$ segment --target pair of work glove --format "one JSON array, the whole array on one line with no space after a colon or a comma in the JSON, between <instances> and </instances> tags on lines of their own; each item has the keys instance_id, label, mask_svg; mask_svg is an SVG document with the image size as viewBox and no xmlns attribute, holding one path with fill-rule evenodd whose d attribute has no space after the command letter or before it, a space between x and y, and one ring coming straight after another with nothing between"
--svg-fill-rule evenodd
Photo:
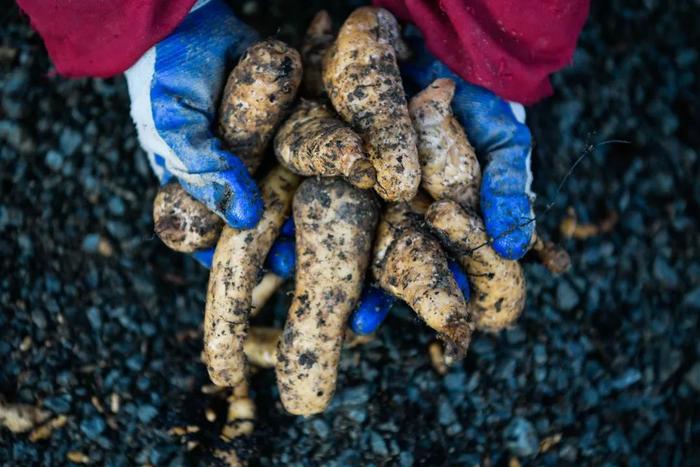
<instances>
[{"instance_id":1,"label":"pair of work glove","mask_svg":"<svg viewBox=\"0 0 700 467\"><path fill-rule=\"evenodd\" d=\"M126 72L132 107L131 114L138 130L140 141L161 184L175 177L186 191L224 219L233 228L241 229L255 227L264 208L258 187L239 158L224 149L221 142L213 133L219 100L227 75L245 49L259 39L257 33L239 20L222 0L198 1L188 15L172 33L153 47ZM455 115L463 126L481 161L483 169L480 204L486 230L497 253L507 259L520 259L528 250L534 233L533 194L529 191L532 178L530 170L531 134L524 122L525 112L521 104L505 101L490 91L466 82L428 52L417 29L409 26L405 34L414 56L401 66L408 93L422 89L438 78L447 77L455 81L456 90L452 105ZM395 300L378 289L368 285L357 310L350 321L353 330L362 334L374 332ZM285 277L292 276L294 260L293 227L290 222L268 257L267 267ZM207 267L211 265L213 249L194 253L195 258ZM460 286L469 290L463 271L455 264L453 270Z\"/></svg>"}]
</instances>

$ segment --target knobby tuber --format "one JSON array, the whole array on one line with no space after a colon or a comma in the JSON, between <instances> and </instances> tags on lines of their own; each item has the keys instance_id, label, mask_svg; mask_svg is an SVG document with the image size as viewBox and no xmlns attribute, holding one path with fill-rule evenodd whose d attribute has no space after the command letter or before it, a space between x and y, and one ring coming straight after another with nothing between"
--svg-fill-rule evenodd
<instances>
[{"instance_id":1,"label":"knobby tuber","mask_svg":"<svg viewBox=\"0 0 700 467\"><path fill-rule=\"evenodd\" d=\"M521 265L516 261L507 260L499 256L490 246L482 220L474 212L463 209L455 202L450 200L442 200L433 203L426 214L425 218L447 247L455 254L457 259L468 274L472 288L471 298L467 306L476 318L477 328L481 330L498 331L512 324L518 317L523 309L526 295L524 274Z\"/></svg>"},{"instance_id":2,"label":"knobby tuber","mask_svg":"<svg viewBox=\"0 0 700 467\"><path fill-rule=\"evenodd\" d=\"M370 256L372 240L378 216L378 209L372 192L358 189L339 178L309 178L302 183L295 196L293 206L294 221L296 228L296 247L297 259L295 295L289 310L282 338L277 351L276 375L282 402L286 410L292 414L309 415L321 412L327 407L335 390L338 364L347 321L359 298Z\"/></svg>"},{"instance_id":3,"label":"knobby tuber","mask_svg":"<svg viewBox=\"0 0 700 467\"><path fill-rule=\"evenodd\" d=\"M276 128L293 104L302 76L301 58L298 52L281 41L271 39L256 43L249 47L229 76L220 106L218 132L228 149L242 160L252 174L260 165L266 147L273 136Z\"/></svg>"},{"instance_id":4,"label":"knobby tuber","mask_svg":"<svg viewBox=\"0 0 700 467\"><path fill-rule=\"evenodd\" d=\"M276 360L276 351L279 339L282 333L282 329L269 327L251 326L247 339L244 345L244 351L249 363L262 368L271 368L275 366Z\"/></svg>"},{"instance_id":5,"label":"knobby tuber","mask_svg":"<svg viewBox=\"0 0 700 467\"><path fill-rule=\"evenodd\" d=\"M245 380L247 366L243 351L243 346L247 335L253 288L267 254L289 212L294 191L299 182L299 177L278 165L260 182L265 209L262 217L255 229L237 230L227 226L223 228L214 256L209 281L204 323L204 339L206 362L210 377L215 384L234 387Z\"/></svg>"},{"instance_id":6,"label":"knobby tuber","mask_svg":"<svg viewBox=\"0 0 700 467\"><path fill-rule=\"evenodd\" d=\"M389 12L381 8L361 7L354 11L344 23L333 46L324 55L322 72L324 86L334 107L341 117L363 137L369 158L375 168L377 180L375 189L386 201L407 201L414 197L420 184L420 167L416 146L416 138L408 112L406 99L397 62L397 50L402 51L405 47L401 40L397 21Z\"/></svg>"},{"instance_id":7,"label":"knobby tuber","mask_svg":"<svg viewBox=\"0 0 700 467\"><path fill-rule=\"evenodd\" d=\"M227 416L221 432L222 437L230 440L242 436L247 436L253 433L256 410L254 402L249 396L249 389L247 381L243 381L236 386L227 397L228 408L227 409Z\"/></svg>"},{"instance_id":8,"label":"knobby tuber","mask_svg":"<svg viewBox=\"0 0 700 467\"><path fill-rule=\"evenodd\" d=\"M321 10L313 18L307 30L301 46L301 53L303 65L303 72L302 85L305 96L312 97L319 97L325 92L323 86L321 73L323 56L328 48L332 45L334 38L332 21L327 11Z\"/></svg>"},{"instance_id":9,"label":"knobby tuber","mask_svg":"<svg viewBox=\"0 0 700 467\"><path fill-rule=\"evenodd\" d=\"M153 208L154 229L159 238L170 248L178 252L189 253L211 247L216 243L224 223L220 217L211 211L203 204L192 197L174 180L160 187L155 198Z\"/></svg>"},{"instance_id":10,"label":"knobby tuber","mask_svg":"<svg viewBox=\"0 0 700 467\"><path fill-rule=\"evenodd\" d=\"M351 183L360 188L371 188L376 181L374 168L365 155L362 146L362 139L341 121L334 117L334 113L323 104L319 102L303 100L295 111L281 127L274 139L274 148L278 161L293 172L307 176L319 175L324 176L343 176Z\"/></svg>"},{"instance_id":11,"label":"knobby tuber","mask_svg":"<svg viewBox=\"0 0 700 467\"><path fill-rule=\"evenodd\" d=\"M455 90L455 84L452 80L443 78L437 80L412 98L409 104L409 111L416 134L418 152L422 171L421 186L435 199L451 199L463 206L474 209L478 208L481 177L480 167L473 148L469 142L464 130L452 113L451 103Z\"/></svg>"},{"instance_id":12,"label":"knobby tuber","mask_svg":"<svg viewBox=\"0 0 700 467\"><path fill-rule=\"evenodd\" d=\"M438 241L416 226L411 220L412 215L422 219L420 211L425 204L419 201L413 209L408 204L389 205L385 210L377 231L372 267L373 275L381 287L396 297L405 301L438 335L446 343L446 351L454 361L461 358L468 347L474 327L474 317L470 314L461 291L450 272L447 259Z\"/></svg>"}]
</instances>

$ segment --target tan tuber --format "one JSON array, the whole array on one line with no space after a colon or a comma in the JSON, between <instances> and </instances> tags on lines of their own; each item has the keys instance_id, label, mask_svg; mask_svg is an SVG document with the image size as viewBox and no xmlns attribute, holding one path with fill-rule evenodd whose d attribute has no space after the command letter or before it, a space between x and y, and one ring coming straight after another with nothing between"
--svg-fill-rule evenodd
<instances>
[{"instance_id":1,"label":"tan tuber","mask_svg":"<svg viewBox=\"0 0 700 467\"><path fill-rule=\"evenodd\" d=\"M340 178L310 178L303 182L295 195L293 211L296 228L296 245L297 265L295 275L295 295L289 310L283 334L277 353L276 375L282 403L288 412L299 415L310 415L322 412L328 405L335 391L338 364L347 321L360 296L371 251L371 246L378 215L376 202L371 192L357 189Z\"/></svg>"},{"instance_id":2,"label":"tan tuber","mask_svg":"<svg viewBox=\"0 0 700 467\"><path fill-rule=\"evenodd\" d=\"M277 127L293 104L302 76L301 58L297 51L279 40L270 39L253 44L248 48L228 77L219 111L218 133L229 150L241 159L251 173L255 172L262 161L262 156Z\"/></svg>"},{"instance_id":3,"label":"tan tuber","mask_svg":"<svg viewBox=\"0 0 700 467\"><path fill-rule=\"evenodd\" d=\"M153 209L154 231L163 242L170 248L179 252L190 253L211 247L216 243L224 223L221 218L187 193L181 185L174 180L160 187L154 201Z\"/></svg>"},{"instance_id":4,"label":"tan tuber","mask_svg":"<svg viewBox=\"0 0 700 467\"><path fill-rule=\"evenodd\" d=\"M323 62L323 83L334 108L347 123L362 136L370 160L375 167L377 182L374 189L387 201L408 201L414 197L420 184L420 167L416 146L416 138L408 112L406 99L397 62L397 52L404 49L396 19L387 11L380 8L362 7L355 10L347 19L341 28L334 44L326 53Z\"/></svg>"},{"instance_id":5,"label":"tan tuber","mask_svg":"<svg viewBox=\"0 0 700 467\"><path fill-rule=\"evenodd\" d=\"M409 104L409 110L417 136L417 145L422 171L421 186L435 199L452 199L462 206L476 209L479 204L479 193L481 181L481 171L474 149L470 144L464 130L452 113L451 103L455 90L455 84L452 80L443 78L437 80L412 98Z\"/></svg>"},{"instance_id":6,"label":"tan tuber","mask_svg":"<svg viewBox=\"0 0 700 467\"><path fill-rule=\"evenodd\" d=\"M389 205L385 210L378 228L372 265L373 275L382 288L396 297L405 301L438 335L446 343L446 351L453 360L461 358L468 348L474 327L474 317L470 314L461 291L449 270L447 260L438 241L410 222L412 217L422 218L420 208L425 203L417 203L418 212L414 212L408 204Z\"/></svg>"},{"instance_id":7,"label":"tan tuber","mask_svg":"<svg viewBox=\"0 0 700 467\"><path fill-rule=\"evenodd\" d=\"M204 339L206 362L210 377L216 385L235 387L246 379L246 363L243 347L247 335L253 288L266 256L290 210L293 194L300 180L298 176L277 165L260 183L265 209L258 225L254 229L240 230L224 227L214 255L209 281L204 323Z\"/></svg>"},{"instance_id":8,"label":"tan tuber","mask_svg":"<svg viewBox=\"0 0 700 467\"><path fill-rule=\"evenodd\" d=\"M290 170L301 175L342 176L355 186L365 189L373 187L376 180L374 168L365 155L362 146L362 139L334 115L330 109L320 102L302 100L296 110L282 126L274 139L275 153L279 162Z\"/></svg>"},{"instance_id":9,"label":"tan tuber","mask_svg":"<svg viewBox=\"0 0 700 467\"><path fill-rule=\"evenodd\" d=\"M332 21L327 11L321 10L313 18L307 30L300 49L303 63L303 72L302 85L305 97L320 97L325 91L323 87L322 76L322 59L326 51L332 44L334 40Z\"/></svg>"},{"instance_id":10,"label":"tan tuber","mask_svg":"<svg viewBox=\"0 0 700 467\"><path fill-rule=\"evenodd\" d=\"M498 331L511 325L520 315L524 306L526 294L524 273L519 262L504 259L495 252L489 244L483 223L478 215L471 211L464 210L456 202L449 200L441 200L432 204L424 217L466 271L472 288L471 298L468 305L476 320L477 328L481 330Z\"/></svg>"}]
</instances>

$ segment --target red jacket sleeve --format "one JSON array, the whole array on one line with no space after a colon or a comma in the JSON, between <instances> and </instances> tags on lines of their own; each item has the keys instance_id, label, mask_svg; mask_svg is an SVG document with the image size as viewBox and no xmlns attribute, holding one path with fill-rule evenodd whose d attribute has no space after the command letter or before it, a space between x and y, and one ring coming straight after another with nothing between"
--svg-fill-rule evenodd
<instances>
[{"instance_id":1,"label":"red jacket sleeve","mask_svg":"<svg viewBox=\"0 0 700 467\"><path fill-rule=\"evenodd\" d=\"M538 0L534 1L510 0L374 0L374 4L388 9L400 19L413 23L422 31L428 50L464 79L472 83L485 87L504 98L527 104L533 103L553 92L547 76L570 63L578 37L588 14L590 0Z\"/></svg>"},{"instance_id":2,"label":"red jacket sleeve","mask_svg":"<svg viewBox=\"0 0 700 467\"><path fill-rule=\"evenodd\" d=\"M136 62L149 48L169 34L187 15L195 0L18 0L19 7L29 16L32 25L42 37L51 58L59 73L66 76L89 76L108 77L124 71Z\"/></svg>"}]
</instances>

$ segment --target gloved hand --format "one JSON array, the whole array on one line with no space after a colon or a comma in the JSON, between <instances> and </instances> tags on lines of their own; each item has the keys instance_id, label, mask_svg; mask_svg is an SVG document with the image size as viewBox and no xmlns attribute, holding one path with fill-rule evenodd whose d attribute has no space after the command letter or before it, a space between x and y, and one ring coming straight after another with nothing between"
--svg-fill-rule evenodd
<instances>
[{"instance_id":1,"label":"gloved hand","mask_svg":"<svg viewBox=\"0 0 700 467\"><path fill-rule=\"evenodd\" d=\"M242 52L258 38L256 32L236 19L229 7L221 0L199 0L188 15L172 33L146 52L143 57L126 72L131 104L131 114L137 128L141 144L147 153L153 169L161 183L166 183L172 176L176 177L184 189L235 228L250 228L256 225L262 215L263 203L257 186L238 157L224 149L221 142L212 132L218 104L228 72ZM207 254L199 253L195 257Z\"/></svg>"},{"instance_id":2,"label":"gloved hand","mask_svg":"<svg viewBox=\"0 0 700 467\"><path fill-rule=\"evenodd\" d=\"M532 178L530 169L531 143L531 134L525 123L525 111L521 104L506 101L489 91L465 81L427 51L416 27L408 26L405 37L415 55L407 62L400 65L408 93L413 93L423 89L438 78L450 78L457 84L452 106L454 114L463 126L482 163L483 171L480 198L481 211L487 233L492 241L492 247L502 257L513 260L522 258L527 251L532 240L535 227L533 207L534 195L530 190Z\"/></svg>"}]
</instances>

